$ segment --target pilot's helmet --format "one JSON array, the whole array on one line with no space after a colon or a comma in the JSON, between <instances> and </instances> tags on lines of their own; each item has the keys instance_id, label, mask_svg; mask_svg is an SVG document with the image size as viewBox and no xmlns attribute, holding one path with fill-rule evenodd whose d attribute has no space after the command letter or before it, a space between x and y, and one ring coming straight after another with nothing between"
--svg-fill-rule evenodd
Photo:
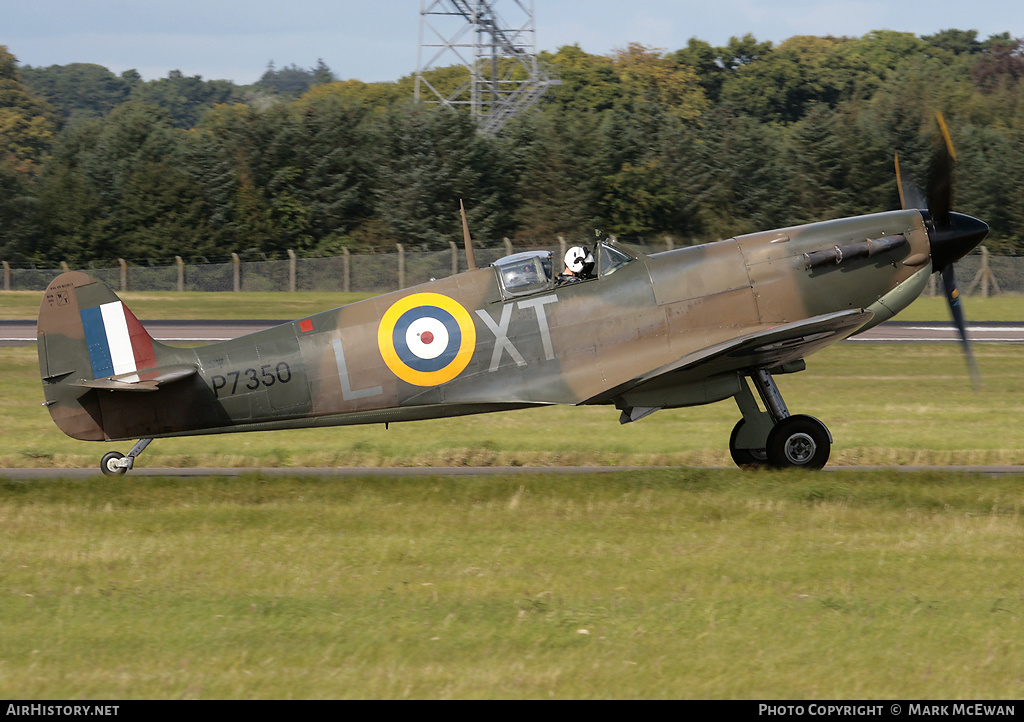
<instances>
[{"instance_id":1,"label":"pilot's helmet","mask_svg":"<svg viewBox=\"0 0 1024 722\"><path fill-rule=\"evenodd\" d=\"M593 268L594 262L593 256L587 249L577 246L573 246L567 252L563 260L567 269L575 273L589 272Z\"/></svg>"}]
</instances>

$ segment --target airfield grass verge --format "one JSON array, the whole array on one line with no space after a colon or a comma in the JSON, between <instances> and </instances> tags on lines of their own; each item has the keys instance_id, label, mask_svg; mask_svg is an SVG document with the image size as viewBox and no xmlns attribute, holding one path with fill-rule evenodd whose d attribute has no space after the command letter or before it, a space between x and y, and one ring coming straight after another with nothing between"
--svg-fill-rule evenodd
<instances>
[{"instance_id":1,"label":"airfield grass verge","mask_svg":"<svg viewBox=\"0 0 1024 722\"><path fill-rule=\"evenodd\" d=\"M325 311L375 295L370 293L284 292L133 292L116 292L142 322L153 320L289 320ZM0 320L36 319L44 290L38 291L0 291Z\"/></svg>"},{"instance_id":2,"label":"airfield grass verge","mask_svg":"<svg viewBox=\"0 0 1024 722\"><path fill-rule=\"evenodd\" d=\"M214 320L288 320L311 315L376 295L371 293L285 292L131 292L117 293L141 320L187 320L191 319ZM964 300L968 317L972 321L1024 321L1024 294L1003 294L989 298L969 297ZM24 320L37 318L43 289L36 291L0 291L0 320ZM949 311L945 299L940 297L920 297L896 317L902 321L949 321Z\"/></svg>"},{"instance_id":3,"label":"airfield grass verge","mask_svg":"<svg viewBox=\"0 0 1024 722\"><path fill-rule=\"evenodd\" d=\"M740 416L735 404L729 401L695 408L661 411L632 424L618 425L618 412L611 407L551 407L442 420L379 425L222 435L156 440L138 461L145 467L525 466L582 465L617 466L732 466L727 447L730 431ZM830 465L948 465L1024 464L1024 424L1019 423L1024 397L1024 346L984 344L975 347L985 385L977 394L971 389L963 359L957 345L897 346L839 344L809 358L806 372L776 377L791 412L816 415L831 429L834 440ZM0 436L0 467L96 468L101 454L114 449L127 452L132 443L102 444L70 440L55 427L45 409L34 347L0 347Z\"/></svg>"},{"instance_id":4,"label":"airfield grass verge","mask_svg":"<svg viewBox=\"0 0 1024 722\"><path fill-rule=\"evenodd\" d=\"M5 483L0 498L0 602L0 697L35 699L210 698L543 698L1018 699L1024 684L1024 548L1021 479L930 473L750 474L729 470L650 470L624 473L470 478L355 478L342 481L291 477L93 479L87 482Z\"/></svg>"}]
</instances>

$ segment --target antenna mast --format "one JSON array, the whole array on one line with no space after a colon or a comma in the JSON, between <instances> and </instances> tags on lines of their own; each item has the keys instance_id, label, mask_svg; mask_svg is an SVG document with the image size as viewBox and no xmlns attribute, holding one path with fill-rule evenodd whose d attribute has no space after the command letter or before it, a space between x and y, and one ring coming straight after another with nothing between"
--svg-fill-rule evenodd
<instances>
[{"instance_id":1,"label":"antenna mast","mask_svg":"<svg viewBox=\"0 0 1024 722\"><path fill-rule=\"evenodd\" d=\"M513 22L507 22L497 14L496 8L503 0L421 0L420 43L415 88L415 100L453 107L468 106L481 132L493 135L498 133L511 118L534 107L549 88L560 84L536 59L534 11L533 0L506 0L505 5ZM423 75L426 71L439 69L453 64L462 65L468 72L468 78L454 89L437 87L443 82L436 78L433 84Z\"/></svg>"}]
</instances>

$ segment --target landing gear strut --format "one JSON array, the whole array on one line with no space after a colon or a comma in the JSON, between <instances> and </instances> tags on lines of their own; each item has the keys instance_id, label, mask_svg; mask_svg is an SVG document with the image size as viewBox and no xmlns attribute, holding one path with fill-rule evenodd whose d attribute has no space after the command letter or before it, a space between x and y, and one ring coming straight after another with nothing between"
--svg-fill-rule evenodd
<instances>
[{"instance_id":1,"label":"landing gear strut","mask_svg":"<svg viewBox=\"0 0 1024 722\"><path fill-rule=\"evenodd\" d=\"M793 468L820 469L827 463L830 454L831 436L824 424L815 418L804 415L791 415L770 373L760 368L750 375L766 410L762 412L746 382L741 383L741 391L735 398L744 417L734 427L730 440L730 452L735 463L742 468Z\"/></svg>"},{"instance_id":2,"label":"landing gear strut","mask_svg":"<svg viewBox=\"0 0 1024 722\"><path fill-rule=\"evenodd\" d=\"M106 475L122 475L134 467L134 461L145 449L153 439L151 438L144 438L139 441L130 451L127 456L116 451L110 452L104 455L101 460L100 465L101 472Z\"/></svg>"}]
</instances>

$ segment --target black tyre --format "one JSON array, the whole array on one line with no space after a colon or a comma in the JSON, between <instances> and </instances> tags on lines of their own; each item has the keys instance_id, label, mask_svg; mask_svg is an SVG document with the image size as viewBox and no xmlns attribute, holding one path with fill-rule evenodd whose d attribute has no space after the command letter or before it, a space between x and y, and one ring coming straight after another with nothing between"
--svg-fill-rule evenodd
<instances>
[{"instance_id":1,"label":"black tyre","mask_svg":"<svg viewBox=\"0 0 1024 722\"><path fill-rule=\"evenodd\" d=\"M734 427L732 431L729 444L730 452L733 460L739 468L749 469L762 468L768 465L767 452L763 449L753 449L737 448L736 443L739 434L745 423L745 419L740 419Z\"/></svg>"},{"instance_id":2,"label":"black tyre","mask_svg":"<svg viewBox=\"0 0 1024 722\"><path fill-rule=\"evenodd\" d=\"M102 457L100 465L101 472L106 475L122 475L126 473L127 468L116 463L125 458L123 453L114 451L106 454Z\"/></svg>"},{"instance_id":3,"label":"black tyre","mask_svg":"<svg viewBox=\"0 0 1024 722\"><path fill-rule=\"evenodd\" d=\"M823 423L812 417L804 415L795 415L782 420L773 428L768 437L766 449L768 462L774 468L792 468L821 469L827 462L830 454L831 438L828 430Z\"/></svg>"}]
</instances>

